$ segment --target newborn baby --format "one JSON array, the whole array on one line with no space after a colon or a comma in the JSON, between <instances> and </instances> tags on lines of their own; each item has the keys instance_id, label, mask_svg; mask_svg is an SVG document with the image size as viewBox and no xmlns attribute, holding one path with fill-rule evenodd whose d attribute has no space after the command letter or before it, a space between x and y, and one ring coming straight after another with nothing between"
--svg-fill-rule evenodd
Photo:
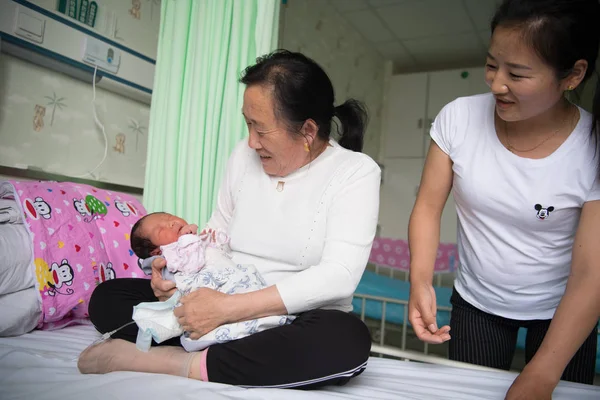
<instances>
[{"instance_id":1,"label":"newborn baby","mask_svg":"<svg viewBox=\"0 0 600 400\"><path fill-rule=\"evenodd\" d=\"M148 350L152 338L158 343L180 335L183 347L188 351L199 351L215 343L220 343L242 338L266 329L286 324L294 320L293 316L273 316L221 326L197 340L189 339L182 329L174 315L173 310L183 295L202 287L213 289L226 294L243 293L266 288L267 284L253 265L237 265L230 259L229 238L225 233L208 228L197 234L198 226L189 224L185 220L170 214L161 212L149 214L141 219L133 226L130 237L132 250L140 259L144 259L142 268L146 274L151 274L151 262L157 257L164 257L168 264L163 270L163 278L174 281L178 290L174 296L165 302L142 303L135 307L133 317L139 328L137 344L139 349Z\"/></svg>"}]
</instances>

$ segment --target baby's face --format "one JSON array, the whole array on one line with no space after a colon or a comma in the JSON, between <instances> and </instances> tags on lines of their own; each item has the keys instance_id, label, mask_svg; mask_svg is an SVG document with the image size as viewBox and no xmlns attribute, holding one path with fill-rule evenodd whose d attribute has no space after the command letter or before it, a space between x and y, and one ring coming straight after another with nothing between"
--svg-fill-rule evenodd
<instances>
[{"instance_id":1,"label":"baby's face","mask_svg":"<svg viewBox=\"0 0 600 400\"><path fill-rule=\"evenodd\" d=\"M181 218L167 213L158 213L147 216L142 225L142 234L146 237L156 246L164 246L176 242L181 235L188 234L197 234L198 225L189 224Z\"/></svg>"}]
</instances>

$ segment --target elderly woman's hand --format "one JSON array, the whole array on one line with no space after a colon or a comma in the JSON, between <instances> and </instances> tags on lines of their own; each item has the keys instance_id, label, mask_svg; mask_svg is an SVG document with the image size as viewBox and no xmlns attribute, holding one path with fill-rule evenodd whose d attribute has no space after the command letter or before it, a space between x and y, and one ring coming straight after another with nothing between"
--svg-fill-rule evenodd
<instances>
[{"instance_id":1,"label":"elderly woman's hand","mask_svg":"<svg viewBox=\"0 0 600 400\"><path fill-rule=\"evenodd\" d=\"M162 269L166 267L166 261L162 258L157 258L153 260L152 264L151 287L155 296L161 301L166 301L175 293L176 289L176 285L174 282L165 280L162 277Z\"/></svg>"},{"instance_id":2,"label":"elderly woman's hand","mask_svg":"<svg viewBox=\"0 0 600 400\"><path fill-rule=\"evenodd\" d=\"M190 339L198 339L204 335L220 326L230 322L227 318L230 313L227 303L233 296L221 293L212 289L204 288L200 288L183 297L180 301L181 306L175 308L174 313L183 329L188 334Z\"/></svg>"}]
</instances>

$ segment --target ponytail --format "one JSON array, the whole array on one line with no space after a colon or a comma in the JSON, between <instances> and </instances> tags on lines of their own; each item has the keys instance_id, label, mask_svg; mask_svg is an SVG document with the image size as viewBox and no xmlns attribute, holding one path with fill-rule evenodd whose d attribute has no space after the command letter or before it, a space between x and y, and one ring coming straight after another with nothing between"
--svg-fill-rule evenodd
<instances>
[{"instance_id":1,"label":"ponytail","mask_svg":"<svg viewBox=\"0 0 600 400\"><path fill-rule=\"evenodd\" d=\"M595 92L593 97L592 110L592 126L591 133L594 145L595 145L595 155L598 159L598 174L600 179L600 156L599 152L600 148L600 74L596 72L597 78Z\"/></svg>"},{"instance_id":2,"label":"ponytail","mask_svg":"<svg viewBox=\"0 0 600 400\"><path fill-rule=\"evenodd\" d=\"M318 137L326 142L330 139L332 122L337 123L341 137L337 142L344 148L358 152L362 151L365 131L368 119L367 111L362 102L351 99L334 108L335 99L333 86L330 79L326 73L315 61L300 53L291 52L286 50L278 50L257 59L257 63L245 69L239 81L247 86L256 85L265 85L273 90L273 96L276 116L286 123L290 134L300 134L300 129L308 119L312 119L319 128ZM334 117L340 121L339 125Z\"/></svg>"},{"instance_id":3,"label":"ponytail","mask_svg":"<svg viewBox=\"0 0 600 400\"><path fill-rule=\"evenodd\" d=\"M341 146L349 150L358 152L362 151L366 127L368 123L368 113L363 103L354 99L349 99L334 109L334 116L338 118L341 124L341 136L338 142Z\"/></svg>"}]
</instances>

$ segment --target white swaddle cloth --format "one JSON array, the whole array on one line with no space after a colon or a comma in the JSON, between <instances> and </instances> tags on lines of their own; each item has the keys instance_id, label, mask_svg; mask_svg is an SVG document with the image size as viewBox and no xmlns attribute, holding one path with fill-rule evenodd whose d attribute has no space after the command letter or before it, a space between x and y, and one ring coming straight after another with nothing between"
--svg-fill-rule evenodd
<instances>
[{"instance_id":1,"label":"white swaddle cloth","mask_svg":"<svg viewBox=\"0 0 600 400\"><path fill-rule=\"evenodd\" d=\"M181 297L181 291L176 291L174 295L166 301L162 302L145 302L134 306L133 319L138 326L138 335L136 341L136 346L143 351L148 351L151 345L152 338L158 343L180 335L184 332L183 331L175 316L173 311Z\"/></svg>"},{"instance_id":2,"label":"white swaddle cloth","mask_svg":"<svg viewBox=\"0 0 600 400\"><path fill-rule=\"evenodd\" d=\"M200 288L210 288L226 294L244 293L259 290L268 286L253 265L236 265L227 254L228 237L210 230L208 237L205 230L199 235L182 235L177 242L161 247L162 254L166 258L169 271L173 273L178 292L166 302L141 303L134 308L133 317L139 328L136 344L140 350L147 351L153 338L158 344L173 337L181 336L181 343L186 351L199 351L213 344L239 339L264 330L289 323L296 317L290 316L272 316L236 323L223 325L196 340L186 337L173 312L181 296Z\"/></svg>"}]
</instances>

